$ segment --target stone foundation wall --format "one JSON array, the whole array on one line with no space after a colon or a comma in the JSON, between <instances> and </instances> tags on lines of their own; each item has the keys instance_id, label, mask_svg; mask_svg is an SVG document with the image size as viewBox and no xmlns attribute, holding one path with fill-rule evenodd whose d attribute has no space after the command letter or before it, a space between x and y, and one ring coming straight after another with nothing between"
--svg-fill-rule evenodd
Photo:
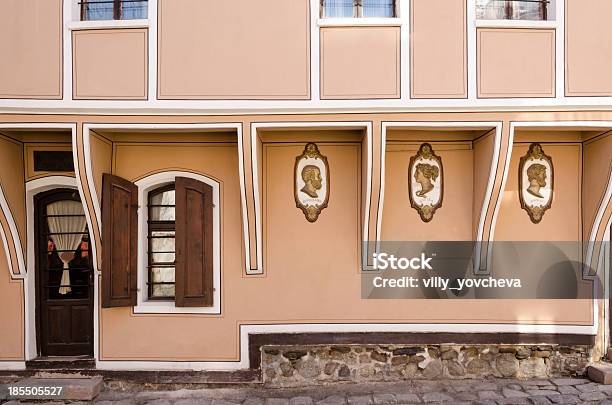
<instances>
[{"instance_id":1,"label":"stone foundation wall","mask_svg":"<svg viewBox=\"0 0 612 405\"><path fill-rule=\"evenodd\" d=\"M589 362L592 348L588 346L532 345L430 345L408 346L373 345L346 345L338 346L315 345L311 346L265 346L261 347L263 383L273 386L297 386L328 383L329 382L395 381L407 379L455 379L491 377L524 378L542 378L580 375L584 373Z\"/></svg>"}]
</instances>

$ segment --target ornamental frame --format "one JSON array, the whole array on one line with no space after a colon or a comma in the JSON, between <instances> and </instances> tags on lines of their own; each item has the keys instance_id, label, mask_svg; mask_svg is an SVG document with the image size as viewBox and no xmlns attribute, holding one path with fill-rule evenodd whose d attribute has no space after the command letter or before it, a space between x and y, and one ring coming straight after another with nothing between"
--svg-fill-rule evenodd
<instances>
[{"instance_id":1,"label":"ornamental frame","mask_svg":"<svg viewBox=\"0 0 612 405\"><path fill-rule=\"evenodd\" d=\"M327 157L321 154L316 143L309 142L306 145L302 154L296 157L294 168L294 195L296 207L302 210L308 222L312 223L316 222L323 209L327 208L330 194L330 175ZM298 169L301 161L306 159L316 159L321 161L325 169L325 173L323 178L325 181L325 199L319 204L304 204L300 198L299 194L301 190L298 189Z\"/></svg>"},{"instance_id":2,"label":"ornamental frame","mask_svg":"<svg viewBox=\"0 0 612 405\"><path fill-rule=\"evenodd\" d=\"M436 211L442 206L444 194L444 173L442 160L440 156L436 155L430 143L423 143L419 148L417 154L411 157L408 168L408 189L411 207L417 210L422 221L427 223L431 221ZM439 201L432 204L419 204L414 198L413 193L412 178L413 166L423 159L434 161L439 169L439 190L440 194Z\"/></svg>"},{"instance_id":3,"label":"ornamental frame","mask_svg":"<svg viewBox=\"0 0 612 405\"><path fill-rule=\"evenodd\" d=\"M554 192L554 179L555 177L552 157L544 153L542 146L538 143L531 143L526 154L520 158L518 169L519 189L519 197L521 208L527 212L532 223L536 224L540 223L546 211L552 207ZM526 190L524 189L525 185L523 181L523 172L526 164L532 161L538 161L536 160L546 161L550 168L550 174L547 178L550 183L550 194L545 204L540 206L538 205L529 205L525 199L524 194Z\"/></svg>"}]
</instances>

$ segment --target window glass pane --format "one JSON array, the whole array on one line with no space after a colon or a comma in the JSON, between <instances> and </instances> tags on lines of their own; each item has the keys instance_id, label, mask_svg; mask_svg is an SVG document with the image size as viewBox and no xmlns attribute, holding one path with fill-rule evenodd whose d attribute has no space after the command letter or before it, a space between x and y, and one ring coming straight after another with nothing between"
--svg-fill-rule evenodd
<instances>
[{"instance_id":1,"label":"window glass pane","mask_svg":"<svg viewBox=\"0 0 612 405\"><path fill-rule=\"evenodd\" d=\"M554 20L554 0L476 0L476 17L479 19L500 19L523 20Z\"/></svg>"},{"instance_id":2,"label":"window glass pane","mask_svg":"<svg viewBox=\"0 0 612 405\"><path fill-rule=\"evenodd\" d=\"M147 0L128 0L122 2L121 7L121 18L126 20L131 19L147 19L147 9L148 4Z\"/></svg>"},{"instance_id":3,"label":"window glass pane","mask_svg":"<svg viewBox=\"0 0 612 405\"><path fill-rule=\"evenodd\" d=\"M151 274L152 292L152 297L173 297L175 292L175 284L154 284L157 283L174 283L175 279L175 268L151 268Z\"/></svg>"},{"instance_id":4,"label":"window glass pane","mask_svg":"<svg viewBox=\"0 0 612 405\"><path fill-rule=\"evenodd\" d=\"M149 220L156 221L175 221L175 190L170 190L152 195L150 199Z\"/></svg>"},{"instance_id":5,"label":"window glass pane","mask_svg":"<svg viewBox=\"0 0 612 405\"><path fill-rule=\"evenodd\" d=\"M323 7L324 8L323 13L324 17L330 18L349 17L353 17L353 0L324 0Z\"/></svg>"},{"instance_id":6,"label":"window glass pane","mask_svg":"<svg viewBox=\"0 0 612 405\"><path fill-rule=\"evenodd\" d=\"M506 0L476 0L476 14L478 19L505 19L505 14Z\"/></svg>"},{"instance_id":7,"label":"window glass pane","mask_svg":"<svg viewBox=\"0 0 612 405\"><path fill-rule=\"evenodd\" d=\"M114 0L80 0L83 1L82 6L83 10L82 14L83 20L114 20Z\"/></svg>"},{"instance_id":8,"label":"window glass pane","mask_svg":"<svg viewBox=\"0 0 612 405\"><path fill-rule=\"evenodd\" d=\"M155 297L166 297L170 298L175 296L175 285L173 284L160 284L156 285L152 285L152 296Z\"/></svg>"},{"instance_id":9,"label":"window glass pane","mask_svg":"<svg viewBox=\"0 0 612 405\"><path fill-rule=\"evenodd\" d=\"M175 221L175 207L150 207L150 214L149 220L156 221Z\"/></svg>"},{"instance_id":10,"label":"window glass pane","mask_svg":"<svg viewBox=\"0 0 612 405\"><path fill-rule=\"evenodd\" d=\"M150 244L152 253L157 252L175 252L175 241L174 237L164 237L167 236L174 236L174 231L152 231L151 234Z\"/></svg>"},{"instance_id":11,"label":"window glass pane","mask_svg":"<svg viewBox=\"0 0 612 405\"><path fill-rule=\"evenodd\" d=\"M538 2L532 1L518 1L512 3L512 16L511 16L513 20L539 20L543 19L543 16L541 7L544 6L545 8L545 3Z\"/></svg>"},{"instance_id":12,"label":"window glass pane","mask_svg":"<svg viewBox=\"0 0 612 405\"><path fill-rule=\"evenodd\" d=\"M394 0L362 0L362 13L364 17L394 17L395 13L395 4Z\"/></svg>"},{"instance_id":13,"label":"window glass pane","mask_svg":"<svg viewBox=\"0 0 612 405\"><path fill-rule=\"evenodd\" d=\"M175 259L175 253L153 253L152 251L151 256L151 264L170 263L174 263Z\"/></svg>"}]
</instances>

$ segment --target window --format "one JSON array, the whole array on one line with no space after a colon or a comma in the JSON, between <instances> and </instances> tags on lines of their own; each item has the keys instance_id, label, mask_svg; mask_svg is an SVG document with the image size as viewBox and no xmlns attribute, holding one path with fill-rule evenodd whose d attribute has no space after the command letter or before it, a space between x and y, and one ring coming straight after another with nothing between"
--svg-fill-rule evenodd
<instances>
[{"instance_id":1,"label":"window","mask_svg":"<svg viewBox=\"0 0 612 405\"><path fill-rule=\"evenodd\" d=\"M82 0L79 2L81 9L81 21L100 20L121 20L146 19L148 12L148 0Z\"/></svg>"},{"instance_id":2,"label":"window","mask_svg":"<svg viewBox=\"0 0 612 405\"><path fill-rule=\"evenodd\" d=\"M323 18L345 18L378 17L384 17L391 18L397 16L396 7L396 0L321 0Z\"/></svg>"},{"instance_id":3,"label":"window","mask_svg":"<svg viewBox=\"0 0 612 405\"><path fill-rule=\"evenodd\" d=\"M148 205L148 299L173 299L175 294L175 230L176 226L175 219L175 185L171 184L149 191Z\"/></svg>"},{"instance_id":4,"label":"window","mask_svg":"<svg viewBox=\"0 0 612 405\"><path fill-rule=\"evenodd\" d=\"M496 19L501 20L554 20L554 7L552 7L552 0L477 0L476 5L476 14L478 19L488 20L492 20Z\"/></svg>"},{"instance_id":5,"label":"window","mask_svg":"<svg viewBox=\"0 0 612 405\"><path fill-rule=\"evenodd\" d=\"M118 307L134 307L135 313L220 313L220 186L217 181L199 174L176 171L168 171L150 175L134 183L109 173L103 174L102 217L102 236L103 244L101 296L103 308Z\"/></svg>"}]
</instances>

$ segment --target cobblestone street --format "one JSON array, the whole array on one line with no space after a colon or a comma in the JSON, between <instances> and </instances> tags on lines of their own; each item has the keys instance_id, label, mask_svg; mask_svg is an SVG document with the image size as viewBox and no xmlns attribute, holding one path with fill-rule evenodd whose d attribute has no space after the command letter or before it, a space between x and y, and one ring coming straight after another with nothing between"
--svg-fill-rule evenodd
<instances>
[{"instance_id":1,"label":"cobblestone street","mask_svg":"<svg viewBox=\"0 0 612 405\"><path fill-rule=\"evenodd\" d=\"M120 389L120 385L113 384L107 385L93 403L100 405L114 404L123 405L193 405L197 404L224 405L312 405L410 404L431 403L500 405L521 404L612 404L612 387L593 383L585 379L563 378L544 380L520 380L502 379L446 381L410 381L395 383L348 384L303 388L228 388L182 389L171 391L149 391L139 386ZM8 401L6 405L16 405L18 401Z\"/></svg>"}]
</instances>

